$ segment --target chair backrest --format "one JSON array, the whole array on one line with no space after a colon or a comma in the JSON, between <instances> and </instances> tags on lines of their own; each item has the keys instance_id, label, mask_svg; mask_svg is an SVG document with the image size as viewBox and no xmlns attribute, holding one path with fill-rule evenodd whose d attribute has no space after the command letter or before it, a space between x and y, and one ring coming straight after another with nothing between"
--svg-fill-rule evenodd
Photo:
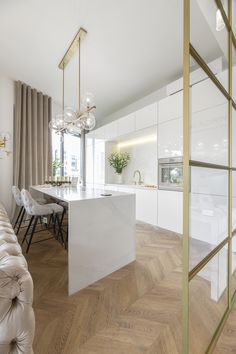
<instances>
[{"instance_id":1,"label":"chair backrest","mask_svg":"<svg viewBox=\"0 0 236 354\"><path fill-rule=\"evenodd\" d=\"M34 215L34 212L35 206L39 206L39 204L34 200L29 191L22 189L21 194L22 201L27 213L30 215Z\"/></svg>"},{"instance_id":2,"label":"chair backrest","mask_svg":"<svg viewBox=\"0 0 236 354\"><path fill-rule=\"evenodd\" d=\"M23 207L23 202L21 197L21 193L18 187L16 186L12 186L12 191L16 204L21 207L22 205Z\"/></svg>"}]
</instances>

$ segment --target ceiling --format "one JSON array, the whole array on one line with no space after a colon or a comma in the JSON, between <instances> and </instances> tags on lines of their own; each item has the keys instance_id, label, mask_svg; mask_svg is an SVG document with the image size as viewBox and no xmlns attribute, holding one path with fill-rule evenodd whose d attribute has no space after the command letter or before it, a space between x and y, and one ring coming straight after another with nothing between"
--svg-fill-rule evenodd
<instances>
[{"instance_id":1,"label":"ceiling","mask_svg":"<svg viewBox=\"0 0 236 354\"><path fill-rule=\"evenodd\" d=\"M56 102L61 102L61 70L58 69L58 65L72 39L80 27L84 27L88 33L82 44L82 56L81 60L82 78L82 91L90 91L95 94L97 107L96 116L100 119L182 76L182 2L178 0L118 0L0 0L0 72L16 80L21 80L51 96ZM76 105L76 65L76 56L71 62L65 72L65 84L66 103L72 106ZM204 38L203 50L209 50L209 44L213 36L207 29L207 24L199 17L199 38Z\"/></svg>"}]
</instances>

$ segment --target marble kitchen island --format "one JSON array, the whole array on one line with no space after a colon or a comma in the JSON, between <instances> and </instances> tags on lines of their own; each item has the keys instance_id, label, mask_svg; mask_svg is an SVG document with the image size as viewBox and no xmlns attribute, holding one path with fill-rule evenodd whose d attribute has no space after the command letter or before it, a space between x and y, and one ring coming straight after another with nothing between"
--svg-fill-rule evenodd
<instances>
[{"instance_id":1,"label":"marble kitchen island","mask_svg":"<svg viewBox=\"0 0 236 354\"><path fill-rule=\"evenodd\" d=\"M113 191L107 191L103 189L97 189L86 187L61 187L31 186L32 193L39 192L64 202L68 203L68 225L69 229L68 242L68 291L70 295L86 287L135 260L136 256L135 249L135 195L131 194ZM109 196L101 196L107 193L112 194Z\"/></svg>"}]
</instances>

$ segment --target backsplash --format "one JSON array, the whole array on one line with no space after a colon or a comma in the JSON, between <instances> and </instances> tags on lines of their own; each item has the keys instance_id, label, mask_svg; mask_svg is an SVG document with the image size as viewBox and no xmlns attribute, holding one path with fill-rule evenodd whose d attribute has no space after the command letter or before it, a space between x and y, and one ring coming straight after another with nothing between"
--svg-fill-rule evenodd
<instances>
[{"instance_id":1,"label":"backsplash","mask_svg":"<svg viewBox=\"0 0 236 354\"><path fill-rule=\"evenodd\" d=\"M124 170L122 176L122 183L127 184L133 184L133 175L135 170L139 170L141 173L142 181L146 184L150 184L157 185L157 145L156 141L150 141L132 146L123 147L119 149L117 142L110 142L106 143L106 160L105 183L118 183L117 175L114 173L114 169L110 167L107 158L111 152L116 151L126 152L130 154L130 160L127 167Z\"/></svg>"}]
</instances>

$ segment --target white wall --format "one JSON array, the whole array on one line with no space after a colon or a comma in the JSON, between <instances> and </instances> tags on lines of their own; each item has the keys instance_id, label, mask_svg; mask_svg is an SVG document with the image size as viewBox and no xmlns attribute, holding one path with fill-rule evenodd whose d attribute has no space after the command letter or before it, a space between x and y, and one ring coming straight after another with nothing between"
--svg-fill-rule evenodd
<instances>
[{"instance_id":1,"label":"white wall","mask_svg":"<svg viewBox=\"0 0 236 354\"><path fill-rule=\"evenodd\" d=\"M14 83L11 79L0 74L0 131L8 131L11 135L11 139L9 143L7 143L7 147L11 152L13 149L13 116L14 94ZM0 200L3 204L7 210L9 214L11 213L12 201L11 187L13 182L13 157L12 153L9 157L5 157L2 159L0 159Z\"/></svg>"}]
</instances>

